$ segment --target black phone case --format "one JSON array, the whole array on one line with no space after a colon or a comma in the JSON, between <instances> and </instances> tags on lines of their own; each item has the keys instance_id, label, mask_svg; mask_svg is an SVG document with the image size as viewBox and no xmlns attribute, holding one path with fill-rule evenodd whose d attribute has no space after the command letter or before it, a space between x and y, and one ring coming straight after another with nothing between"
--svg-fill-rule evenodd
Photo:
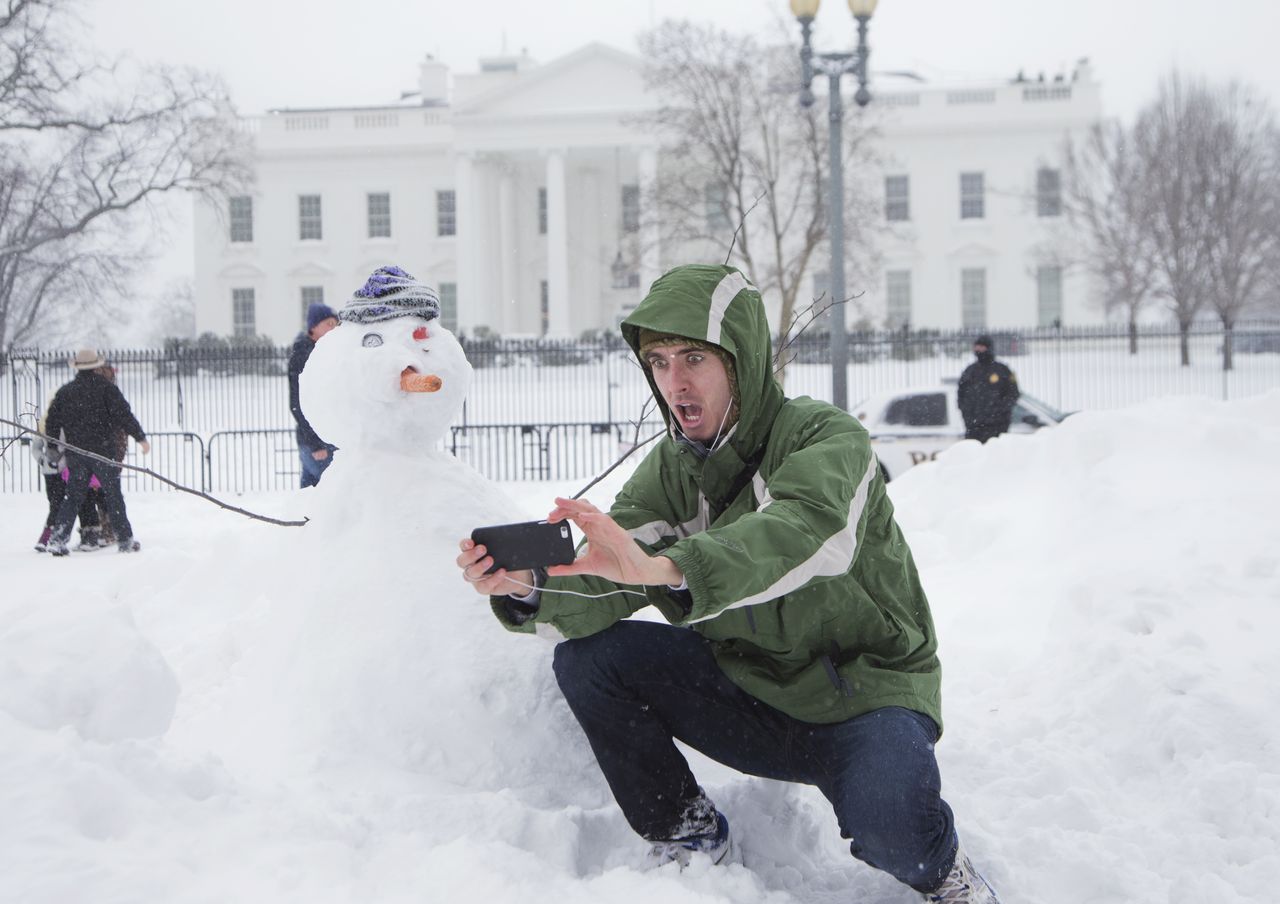
<instances>
[{"instance_id":1,"label":"black phone case","mask_svg":"<svg viewBox=\"0 0 1280 904\"><path fill-rule=\"evenodd\" d=\"M495 564L485 573L491 573L501 567L510 571L572 563L575 558L574 546L568 521L555 522L533 521L483 527L473 530L470 537L475 543L484 545Z\"/></svg>"}]
</instances>

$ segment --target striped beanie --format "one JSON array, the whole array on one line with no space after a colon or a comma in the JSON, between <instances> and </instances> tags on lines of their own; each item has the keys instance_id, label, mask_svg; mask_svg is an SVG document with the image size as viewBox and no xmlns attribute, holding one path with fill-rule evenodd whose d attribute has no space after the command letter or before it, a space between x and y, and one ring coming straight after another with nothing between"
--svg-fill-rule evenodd
<instances>
[{"instance_id":1,"label":"striped beanie","mask_svg":"<svg viewBox=\"0 0 1280 904\"><path fill-rule=\"evenodd\" d=\"M417 316L429 320L438 318L440 314L440 301L434 289L419 281L398 266L384 266L374 271L363 286L355 291L352 297L337 315L343 322L373 323L405 316Z\"/></svg>"}]
</instances>

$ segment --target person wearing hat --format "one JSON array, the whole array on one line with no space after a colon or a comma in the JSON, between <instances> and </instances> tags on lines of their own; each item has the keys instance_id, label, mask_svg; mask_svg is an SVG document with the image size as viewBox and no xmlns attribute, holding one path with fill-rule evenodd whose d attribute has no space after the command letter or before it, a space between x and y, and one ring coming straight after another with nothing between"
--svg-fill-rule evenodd
<instances>
[{"instance_id":1,"label":"person wearing hat","mask_svg":"<svg viewBox=\"0 0 1280 904\"><path fill-rule=\"evenodd\" d=\"M140 548L128 519L120 482L120 467L87 457L68 447L73 446L114 461L117 455L120 431L133 437L144 454L150 452L150 443L120 389L107 375L107 362L99 351L83 349L76 352L70 363L76 372L75 379L59 388L46 414L46 435L64 440L67 475L66 492L54 520L47 547L54 556L64 556L69 552L67 544L75 519L95 477L100 486L104 505L115 534L118 550L132 553Z\"/></svg>"},{"instance_id":2,"label":"person wearing hat","mask_svg":"<svg viewBox=\"0 0 1280 904\"><path fill-rule=\"evenodd\" d=\"M960 846L951 809L942 798L934 745L943 730L937 640L927 600L864 427L844 410L810 398L787 399L775 378L770 332L759 292L732 266L678 266L658 279L621 329L644 372L668 428L604 513L584 500L557 499L548 521L572 520L586 537L574 563L511 573L496 568L489 550L467 539L460 541L459 568L506 628L519 633L551 628L565 637L554 654L554 674L630 827L650 843L649 863L689 863L695 855L719 864L737 857L728 819L699 785L675 739L743 773L816 786L831 803L853 856L916 889L929 901L998 904L994 893ZM627 617L652 605L669 624Z\"/></svg>"},{"instance_id":3,"label":"person wearing hat","mask_svg":"<svg viewBox=\"0 0 1280 904\"><path fill-rule=\"evenodd\" d=\"M299 378L317 341L331 330L339 325L339 319L333 309L322 303L314 302L309 305L306 316L306 329L298 334L292 346L288 365L289 399L290 410L296 422L295 432L301 466L301 488L317 485L322 474L331 463L335 447L323 441L308 422L301 408L299 386Z\"/></svg>"},{"instance_id":4,"label":"person wearing hat","mask_svg":"<svg viewBox=\"0 0 1280 904\"><path fill-rule=\"evenodd\" d=\"M966 428L966 439L975 439L983 443L1007 431L1010 426L1014 407L1020 394L1015 375L1011 369L995 359L995 347L990 335L981 335L974 340L973 351L977 359L964 370L958 382L957 400Z\"/></svg>"}]
</instances>

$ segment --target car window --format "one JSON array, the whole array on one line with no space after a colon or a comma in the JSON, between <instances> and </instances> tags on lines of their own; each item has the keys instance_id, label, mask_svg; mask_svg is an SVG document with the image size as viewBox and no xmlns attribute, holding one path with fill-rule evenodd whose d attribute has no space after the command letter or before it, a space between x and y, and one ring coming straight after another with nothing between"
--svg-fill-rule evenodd
<instances>
[{"instance_id":1,"label":"car window","mask_svg":"<svg viewBox=\"0 0 1280 904\"><path fill-rule=\"evenodd\" d=\"M884 420L886 424L923 427L928 426L946 426L948 422L946 397L945 393L919 394L897 398L889 404Z\"/></svg>"}]
</instances>

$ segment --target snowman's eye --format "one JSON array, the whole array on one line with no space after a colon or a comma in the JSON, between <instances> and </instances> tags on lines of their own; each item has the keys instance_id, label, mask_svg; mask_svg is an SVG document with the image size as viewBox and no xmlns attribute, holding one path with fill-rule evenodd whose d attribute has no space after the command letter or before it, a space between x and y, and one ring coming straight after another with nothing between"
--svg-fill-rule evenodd
<instances>
[{"instance_id":1,"label":"snowman's eye","mask_svg":"<svg viewBox=\"0 0 1280 904\"><path fill-rule=\"evenodd\" d=\"M363 347L370 348L377 347L383 345L383 339L379 333L368 333L363 336L362 343Z\"/></svg>"}]
</instances>

